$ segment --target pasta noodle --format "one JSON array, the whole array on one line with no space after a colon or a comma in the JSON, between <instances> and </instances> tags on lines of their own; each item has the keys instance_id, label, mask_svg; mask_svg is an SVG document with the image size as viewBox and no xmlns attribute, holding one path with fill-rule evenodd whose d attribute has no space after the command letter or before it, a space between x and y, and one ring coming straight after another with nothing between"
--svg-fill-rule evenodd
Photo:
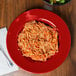
<instances>
[{"instance_id":1,"label":"pasta noodle","mask_svg":"<svg viewBox=\"0 0 76 76\"><path fill-rule=\"evenodd\" d=\"M45 61L52 56L55 55L56 52L58 52L58 33L55 27L46 26L45 24L41 22L31 21L26 23L25 24L23 30L19 33L18 38L18 44L19 48L21 51L23 55L23 56L28 57L29 57L33 60L40 61Z\"/></svg>"}]
</instances>

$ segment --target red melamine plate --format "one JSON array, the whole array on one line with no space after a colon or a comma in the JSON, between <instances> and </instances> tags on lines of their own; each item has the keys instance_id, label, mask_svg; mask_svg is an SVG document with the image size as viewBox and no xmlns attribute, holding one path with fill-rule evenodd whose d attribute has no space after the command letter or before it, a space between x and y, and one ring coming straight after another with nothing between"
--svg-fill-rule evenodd
<instances>
[{"instance_id":1,"label":"red melamine plate","mask_svg":"<svg viewBox=\"0 0 76 76\"><path fill-rule=\"evenodd\" d=\"M47 10L39 9L33 9L28 11L27 11L23 13L14 20L9 28L7 35L7 39L6 42L8 51L12 59L17 65L25 70L30 71L28 72L39 73L43 73L51 71L55 69L63 63L67 56L69 52L71 43L71 39L69 30L66 24L60 17L53 13ZM19 33L22 29L25 23L29 21L30 21L33 20L41 21L50 25L51 26L56 26L58 30L59 36L59 52L57 53L45 62L40 62L34 61L28 58L22 56L22 54L18 49L17 41L17 37Z\"/></svg>"}]
</instances>

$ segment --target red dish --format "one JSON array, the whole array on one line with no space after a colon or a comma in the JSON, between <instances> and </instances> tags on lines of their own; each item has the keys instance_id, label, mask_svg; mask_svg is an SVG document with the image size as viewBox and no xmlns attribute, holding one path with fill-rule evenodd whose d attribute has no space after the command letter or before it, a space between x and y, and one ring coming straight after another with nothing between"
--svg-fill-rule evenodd
<instances>
[{"instance_id":1,"label":"red dish","mask_svg":"<svg viewBox=\"0 0 76 76\"><path fill-rule=\"evenodd\" d=\"M7 48L10 56L11 56L12 59L17 65L25 70L30 71L28 72L39 73L43 73L51 71L55 69L63 63L66 58L68 54L70 49L71 41L70 33L66 24L60 17L53 13L47 10L39 9L34 9L27 11L23 13L14 20L8 30L6 44L7 44ZM29 58L23 57L22 54L18 49L17 40L18 33L22 30L23 27L26 22L30 21L33 20L41 21L50 25L51 26L56 26L58 30L59 36L59 52L57 53L45 62L42 62L34 61Z\"/></svg>"}]
</instances>

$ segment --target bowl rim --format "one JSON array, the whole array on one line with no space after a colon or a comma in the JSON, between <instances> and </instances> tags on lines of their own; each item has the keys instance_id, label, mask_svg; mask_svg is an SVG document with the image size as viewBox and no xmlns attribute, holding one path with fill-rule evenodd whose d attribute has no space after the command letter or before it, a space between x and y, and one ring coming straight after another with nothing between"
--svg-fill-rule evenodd
<instances>
[{"instance_id":1,"label":"bowl rim","mask_svg":"<svg viewBox=\"0 0 76 76\"><path fill-rule=\"evenodd\" d=\"M69 1L62 4L56 4L52 5L46 1L43 0L43 2L49 6L61 6L71 2L73 0L69 0Z\"/></svg>"},{"instance_id":2,"label":"bowl rim","mask_svg":"<svg viewBox=\"0 0 76 76\"><path fill-rule=\"evenodd\" d=\"M8 49L8 45L7 48L8 53L13 61L14 61L16 65L17 65L24 70L25 70L24 68L23 68L18 64L16 62L11 56ZM30 71L26 69L28 72L39 74L50 72L50 70L49 70L45 72L36 72ZM61 65L64 61L68 55L68 54L70 50L70 48L69 49L64 60L55 68L53 69L55 69ZM27 12L26 10L25 12L16 17L16 19L10 24L14 23L15 20L26 12ZM43 10L45 9L30 9L33 10ZM7 46L7 42L8 32L7 34L6 40L6 44ZM70 45L71 47L71 34L70 36ZM59 17L59 16L54 13L55 15ZM44 10L46 11L48 11L48 10ZM63 20L61 17L60 18ZM65 23L64 20L63 22ZM27 10L29 11L31 10ZM53 13L52 11L51 13ZM51 11L49 11L49 12L50 12ZM9 26L9 28L10 28L10 27ZM67 26L67 28L68 28L68 27ZM9 32L9 29L8 30ZM70 34L70 31L69 32ZM52 70L51 69L51 71L52 71Z\"/></svg>"}]
</instances>

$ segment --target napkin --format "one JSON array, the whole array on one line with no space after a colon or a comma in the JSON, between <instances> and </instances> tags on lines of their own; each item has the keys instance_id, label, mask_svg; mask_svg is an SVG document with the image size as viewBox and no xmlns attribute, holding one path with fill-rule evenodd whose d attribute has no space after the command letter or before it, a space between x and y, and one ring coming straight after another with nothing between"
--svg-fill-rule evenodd
<instances>
[{"instance_id":1,"label":"napkin","mask_svg":"<svg viewBox=\"0 0 76 76\"><path fill-rule=\"evenodd\" d=\"M4 28L0 29L0 47L2 47L2 48L10 60L13 64L13 66L10 66L10 65L7 59L3 53L1 49L0 51L0 76L4 75L5 74L9 74L7 73L13 72L19 69L17 65L12 61L7 51L6 44L6 40L7 30L5 26Z\"/></svg>"}]
</instances>

